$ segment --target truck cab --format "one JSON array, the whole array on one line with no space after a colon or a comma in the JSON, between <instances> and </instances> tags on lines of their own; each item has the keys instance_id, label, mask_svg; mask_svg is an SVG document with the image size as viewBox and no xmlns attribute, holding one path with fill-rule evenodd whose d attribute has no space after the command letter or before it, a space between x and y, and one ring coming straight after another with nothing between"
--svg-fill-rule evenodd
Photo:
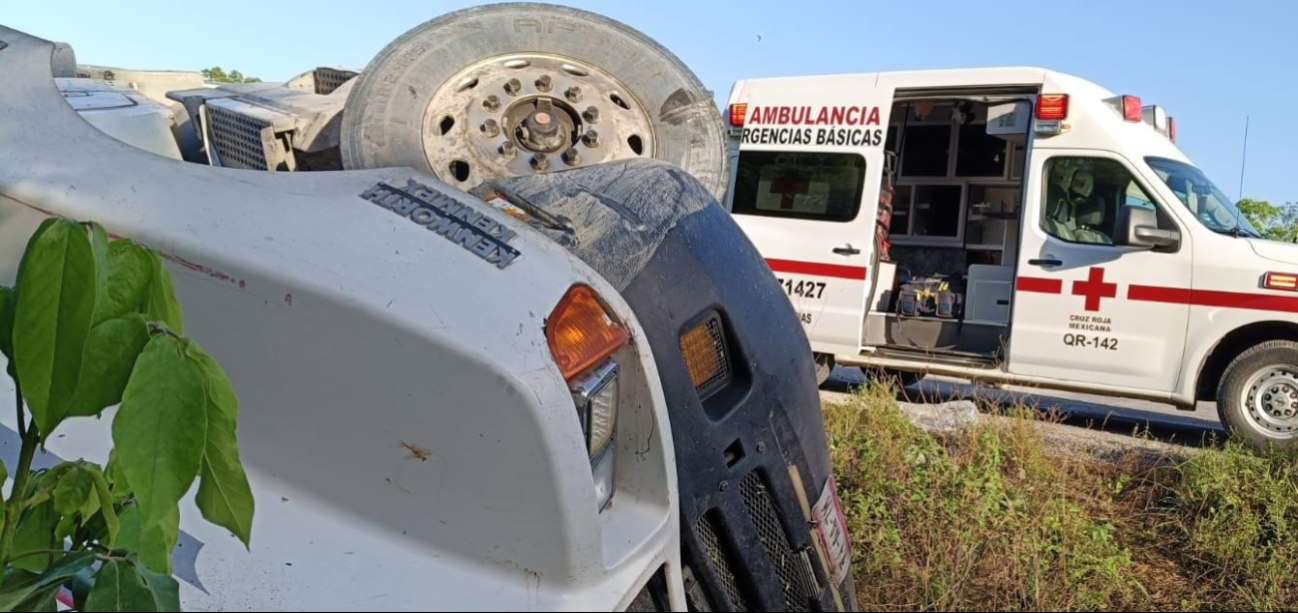
<instances>
[{"instance_id":1,"label":"truck cab","mask_svg":"<svg viewBox=\"0 0 1298 613\"><path fill-rule=\"evenodd\" d=\"M397 164L386 158L325 173L338 158L339 118L381 98L392 86L342 102L312 92L310 114L270 103L301 100L292 84L263 84L255 97L176 95L193 83L184 74L77 66L70 49L0 25L0 285L13 286L28 236L51 216L98 222L111 234L149 246L167 262L191 336L224 365L240 400L239 445L258 508L249 549L183 501L174 569L184 609L199 610L621 610L854 610L849 541L834 481L806 335L761 259L705 184L669 159L650 159L605 139L557 172L442 178L423 159ZM560 33L552 40L497 39L510 53L483 61L482 82L526 53L575 42L565 33L599 26L614 31L583 65L549 81L529 79L527 94L493 112L499 117L556 94L550 109L576 92L564 80L591 77L610 41L637 45L649 39L599 16L558 6L500 4L462 11L422 24L380 56L445 68L446 56L426 41L479 52L480 32L543 19ZM67 458L108 459L111 420L80 419L41 451L36 468ZM714 104L681 108L645 151L682 153L695 121L724 131ZM16 441L15 387L0 374L0 439ZM357 92L389 79L378 60L352 79ZM495 135L523 151L531 142L506 129ZM613 136L616 116L601 115L602 138ZM465 120L454 135L486 142ZM447 31L470 32L476 44L454 44ZM404 70L404 79L432 79L427 70ZM461 98L469 112L484 109L479 99ZM0 458L14 467L17 444Z\"/></svg>"},{"instance_id":2,"label":"truck cab","mask_svg":"<svg viewBox=\"0 0 1298 613\"><path fill-rule=\"evenodd\" d=\"M1258 446L1291 446L1298 437L1298 247L1263 240L1230 200L1175 146L1176 124L1164 109L1076 77L1040 68L995 68L744 80L735 84L730 101L731 145L737 155L729 204L732 213L766 259L797 309L820 365L842 364L895 375L940 374L975 380L1147 399L1191 408L1197 400L1217 400L1222 419L1232 434Z\"/></svg>"}]
</instances>

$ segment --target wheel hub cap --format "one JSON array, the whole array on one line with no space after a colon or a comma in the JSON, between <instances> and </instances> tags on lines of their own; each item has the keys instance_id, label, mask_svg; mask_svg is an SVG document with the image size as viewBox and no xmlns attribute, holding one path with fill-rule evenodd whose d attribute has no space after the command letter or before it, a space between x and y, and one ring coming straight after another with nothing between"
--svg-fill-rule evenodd
<instances>
[{"instance_id":1,"label":"wheel hub cap","mask_svg":"<svg viewBox=\"0 0 1298 613\"><path fill-rule=\"evenodd\" d=\"M466 190L492 178L533 174L555 168L579 167L612 161L653 155L654 137L649 111L641 107L618 80L596 67L545 54L516 54L488 59L470 66L450 78L433 96L425 112L422 136L425 152L431 167L442 178ZM561 164L551 164L548 155L562 160Z\"/></svg>"},{"instance_id":2,"label":"wheel hub cap","mask_svg":"<svg viewBox=\"0 0 1298 613\"><path fill-rule=\"evenodd\" d=\"M1247 410L1249 419L1255 427L1273 436L1288 438L1298 436L1298 367L1280 366L1272 366L1261 370L1251 378L1245 388L1244 404Z\"/></svg>"}]
</instances>

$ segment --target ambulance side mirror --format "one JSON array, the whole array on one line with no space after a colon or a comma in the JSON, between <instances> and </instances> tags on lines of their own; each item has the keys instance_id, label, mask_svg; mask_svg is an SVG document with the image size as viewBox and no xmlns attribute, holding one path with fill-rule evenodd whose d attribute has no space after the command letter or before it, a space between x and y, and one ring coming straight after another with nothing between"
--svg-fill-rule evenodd
<instances>
[{"instance_id":1,"label":"ambulance side mirror","mask_svg":"<svg viewBox=\"0 0 1298 613\"><path fill-rule=\"evenodd\" d=\"M1172 250L1178 247L1181 239L1180 232L1174 229L1169 230L1159 229L1158 216L1155 210L1140 206L1127 205L1120 209L1117 221L1115 243L1119 245L1147 249L1157 249Z\"/></svg>"}]
</instances>

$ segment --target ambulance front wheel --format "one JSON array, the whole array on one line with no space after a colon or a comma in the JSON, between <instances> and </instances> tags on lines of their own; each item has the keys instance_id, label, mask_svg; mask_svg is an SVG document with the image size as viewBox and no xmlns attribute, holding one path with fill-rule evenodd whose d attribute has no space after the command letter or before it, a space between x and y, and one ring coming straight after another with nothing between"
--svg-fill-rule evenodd
<instances>
[{"instance_id":1,"label":"ambulance front wheel","mask_svg":"<svg viewBox=\"0 0 1298 613\"><path fill-rule=\"evenodd\" d=\"M1257 449L1275 448L1286 449L1298 447L1298 343L1290 341L1270 341L1248 349L1235 358L1225 371L1218 389L1218 408L1221 420L1232 437Z\"/></svg>"}]
</instances>

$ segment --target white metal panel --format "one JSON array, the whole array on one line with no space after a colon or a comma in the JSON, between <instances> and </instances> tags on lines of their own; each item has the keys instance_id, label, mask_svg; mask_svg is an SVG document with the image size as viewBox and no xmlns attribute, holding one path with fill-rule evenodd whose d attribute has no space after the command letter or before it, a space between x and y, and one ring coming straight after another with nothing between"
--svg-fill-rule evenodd
<instances>
[{"instance_id":1,"label":"white metal panel","mask_svg":"<svg viewBox=\"0 0 1298 613\"><path fill-rule=\"evenodd\" d=\"M568 391L547 349L543 320L573 282L590 283L637 339L645 337L629 308L613 288L568 252L504 214L497 218L516 232L521 258L499 270L461 247L358 196L379 181L400 185L413 178L481 208L488 205L409 169L282 175L212 168L163 159L114 140L78 121L48 77L48 44L0 27L0 82L0 237L25 236L49 214L102 222L109 231L155 248L167 258L186 312L187 331L225 366L242 400L240 442L259 504L252 553L186 507L178 566L185 608L254 610L599 609L623 607L650 575L666 562L675 600L680 603L679 531L671 434L658 377L647 345L628 348L626 374L641 380L622 415L619 493L611 510L598 514L585 444ZM80 420L50 444L44 463L60 457L106 459L109 420ZM0 242L0 283L9 283L25 240ZM12 388L0 383L0 438L14 436Z\"/></svg>"}]
</instances>

